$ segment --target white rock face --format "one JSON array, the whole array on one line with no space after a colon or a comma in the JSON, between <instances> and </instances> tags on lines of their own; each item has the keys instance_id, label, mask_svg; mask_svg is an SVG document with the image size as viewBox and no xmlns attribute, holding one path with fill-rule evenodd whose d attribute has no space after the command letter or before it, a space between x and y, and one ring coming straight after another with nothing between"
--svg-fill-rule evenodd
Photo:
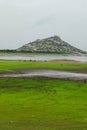
<instances>
[{"instance_id":1,"label":"white rock face","mask_svg":"<svg viewBox=\"0 0 87 130\"><path fill-rule=\"evenodd\" d=\"M25 51L32 52L44 52L51 53L66 54L82 54L86 52L83 52L83 51L72 46L66 42L62 40L59 36L52 36L54 37L50 37L45 39L39 39L33 42L27 44L17 49L17 51L23 51L27 52Z\"/></svg>"}]
</instances>

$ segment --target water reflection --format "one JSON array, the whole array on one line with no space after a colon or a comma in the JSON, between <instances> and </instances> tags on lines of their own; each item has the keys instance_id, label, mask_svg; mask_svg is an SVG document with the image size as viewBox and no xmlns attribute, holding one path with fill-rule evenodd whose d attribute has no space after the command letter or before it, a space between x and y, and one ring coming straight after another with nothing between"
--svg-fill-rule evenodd
<instances>
[{"instance_id":1,"label":"water reflection","mask_svg":"<svg viewBox=\"0 0 87 130\"><path fill-rule=\"evenodd\" d=\"M52 55L30 55L24 56L20 56L14 55L16 56L13 55L11 56L0 56L0 59L7 60L34 60L38 61L38 60L43 61L47 60L45 61L52 60L72 60L84 62L87 62L87 57L85 56L66 56Z\"/></svg>"},{"instance_id":2,"label":"water reflection","mask_svg":"<svg viewBox=\"0 0 87 130\"><path fill-rule=\"evenodd\" d=\"M52 70L31 70L33 71L30 70L26 72L25 72L22 74L0 74L0 77L39 77L37 76L42 77L46 77L53 78L64 79L69 78L67 79L72 79L76 80L77 79L82 80L86 79L87 81L87 74L75 73L62 71Z\"/></svg>"}]
</instances>

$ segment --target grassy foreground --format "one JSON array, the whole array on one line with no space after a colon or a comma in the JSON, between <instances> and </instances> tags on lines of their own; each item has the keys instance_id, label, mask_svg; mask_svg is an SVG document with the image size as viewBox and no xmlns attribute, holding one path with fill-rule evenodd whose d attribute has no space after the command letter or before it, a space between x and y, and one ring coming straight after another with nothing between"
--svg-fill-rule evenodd
<instances>
[{"instance_id":1,"label":"grassy foreground","mask_svg":"<svg viewBox=\"0 0 87 130\"><path fill-rule=\"evenodd\" d=\"M19 78L20 79L14 78L0 78L0 130L87 130L87 84L85 84L81 82L75 83L77 82L62 81L46 79L33 79L23 78L25 79Z\"/></svg>"},{"instance_id":2,"label":"grassy foreground","mask_svg":"<svg viewBox=\"0 0 87 130\"><path fill-rule=\"evenodd\" d=\"M12 61L0 60L0 72L14 72L16 69L16 71L24 69L51 69L64 70L71 71L69 70L74 71L83 72L87 73L87 63L83 63L70 61L49 61L45 62L43 61L44 62L38 61Z\"/></svg>"}]
</instances>

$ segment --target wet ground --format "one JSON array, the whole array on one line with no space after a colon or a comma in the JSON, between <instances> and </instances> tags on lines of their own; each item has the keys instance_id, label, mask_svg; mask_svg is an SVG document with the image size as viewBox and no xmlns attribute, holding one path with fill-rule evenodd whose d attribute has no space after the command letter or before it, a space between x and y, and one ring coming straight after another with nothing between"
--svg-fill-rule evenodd
<instances>
[{"instance_id":1,"label":"wet ground","mask_svg":"<svg viewBox=\"0 0 87 130\"><path fill-rule=\"evenodd\" d=\"M57 79L61 79L74 80L87 80L87 74L80 73L70 72L64 71L50 70L45 70L41 69L43 70L39 69L41 70L35 69L34 70L30 70L22 71L21 73L21 71L17 74L0 74L1 79L2 78L5 77L3 78L8 77L44 77Z\"/></svg>"}]
</instances>

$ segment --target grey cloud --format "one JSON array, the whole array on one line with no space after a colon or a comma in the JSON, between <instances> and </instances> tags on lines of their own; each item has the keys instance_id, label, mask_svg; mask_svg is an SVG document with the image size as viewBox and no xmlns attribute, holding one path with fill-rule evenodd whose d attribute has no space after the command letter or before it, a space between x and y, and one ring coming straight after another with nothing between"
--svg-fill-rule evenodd
<instances>
[{"instance_id":1,"label":"grey cloud","mask_svg":"<svg viewBox=\"0 0 87 130\"><path fill-rule=\"evenodd\" d=\"M55 18L54 15L49 15L51 16L48 16L37 21L33 27L37 27L42 26L46 24L48 24L52 21L53 22Z\"/></svg>"},{"instance_id":2,"label":"grey cloud","mask_svg":"<svg viewBox=\"0 0 87 130\"><path fill-rule=\"evenodd\" d=\"M82 48L80 49L86 50L87 46L86 41L87 43L87 6L87 0L41 0L14 0L16 1L8 0L0 0L0 48L16 48L24 44L34 40L38 38L43 38L54 35L59 35L66 41L77 47Z\"/></svg>"}]
</instances>

